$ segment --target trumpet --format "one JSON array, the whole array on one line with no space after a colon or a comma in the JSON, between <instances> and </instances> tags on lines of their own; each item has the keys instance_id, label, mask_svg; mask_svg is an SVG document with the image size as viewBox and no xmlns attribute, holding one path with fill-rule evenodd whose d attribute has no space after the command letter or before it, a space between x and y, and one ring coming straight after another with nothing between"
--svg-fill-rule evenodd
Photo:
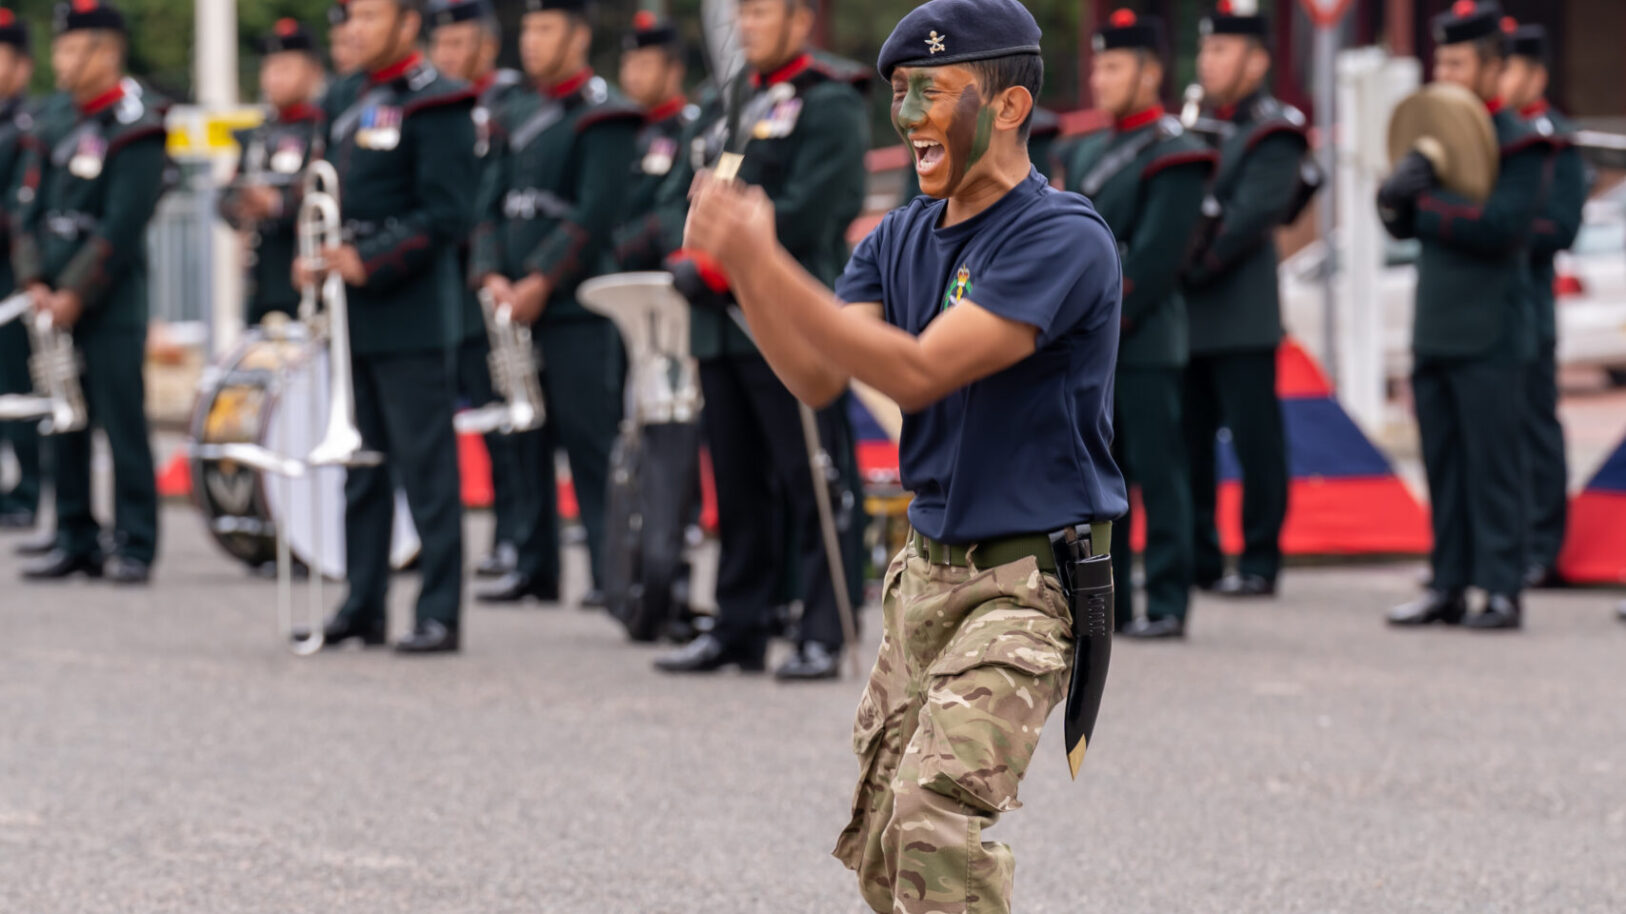
<instances>
[{"instance_id":1,"label":"trumpet","mask_svg":"<svg viewBox=\"0 0 1626 914\"><path fill-rule=\"evenodd\" d=\"M534 347L530 327L513 319L509 305L497 303L488 290L481 289L478 293L491 347L487 362L494 389L501 400L460 414L454 419L458 432L513 434L532 430L541 426L545 420L545 408L539 375L540 359Z\"/></svg>"},{"instance_id":2,"label":"trumpet","mask_svg":"<svg viewBox=\"0 0 1626 914\"><path fill-rule=\"evenodd\" d=\"M13 420L40 419L39 432L46 435L63 434L85 429L88 419L80 378L80 360L70 333L55 326L52 316L45 313L33 313L28 293L18 293L0 302L0 325L20 318L25 321L32 349L28 360L33 393L0 395L0 419Z\"/></svg>"}]
</instances>

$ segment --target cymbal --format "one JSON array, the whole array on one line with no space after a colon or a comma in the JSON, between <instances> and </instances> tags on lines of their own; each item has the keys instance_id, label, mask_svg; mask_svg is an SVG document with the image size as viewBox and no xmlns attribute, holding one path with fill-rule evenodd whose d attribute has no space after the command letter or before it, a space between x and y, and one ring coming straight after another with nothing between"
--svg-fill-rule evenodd
<instances>
[{"instance_id":1,"label":"cymbal","mask_svg":"<svg viewBox=\"0 0 1626 914\"><path fill-rule=\"evenodd\" d=\"M1419 151L1431 161L1442 185L1481 204L1489 197L1498 175L1500 153L1493 124L1484 103L1474 94L1461 86L1439 82L1429 84L1401 102L1391 116L1388 133L1388 150L1392 165L1412 151Z\"/></svg>"}]
</instances>

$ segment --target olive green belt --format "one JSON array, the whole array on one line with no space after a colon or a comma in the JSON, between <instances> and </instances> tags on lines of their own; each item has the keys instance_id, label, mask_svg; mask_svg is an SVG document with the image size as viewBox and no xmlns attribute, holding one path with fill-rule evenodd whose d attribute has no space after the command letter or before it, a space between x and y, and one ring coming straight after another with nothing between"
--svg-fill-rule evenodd
<instances>
[{"instance_id":1,"label":"olive green belt","mask_svg":"<svg viewBox=\"0 0 1626 914\"><path fill-rule=\"evenodd\" d=\"M931 564L988 569L1020 561L1030 556L1036 559L1040 571L1051 573L1056 571L1055 557L1048 534L1026 534L992 539L973 544L961 545L938 542L911 528L909 542L911 547ZM1091 524L1091 551L1095 556L1105 553L1110 549L1111 521Z\"/></svg>"}]
</instances>

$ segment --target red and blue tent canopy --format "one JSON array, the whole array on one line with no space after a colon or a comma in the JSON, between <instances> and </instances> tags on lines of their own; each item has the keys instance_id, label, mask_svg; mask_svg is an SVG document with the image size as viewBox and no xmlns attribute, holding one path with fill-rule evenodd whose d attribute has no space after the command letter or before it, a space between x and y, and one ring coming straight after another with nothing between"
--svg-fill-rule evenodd
<instances>
[{"instance_id":1,"label":"red and blue tent canopy","mask_svg":"<svg viewBox=\"0 0 1626 914\"><path fill-rule=\"evenodd\" d=\"M1570 501L1565 546L1558 562L1558 569L1563 578L1574 583L1599 584L1626 584L1626 441L1622 441L1582 490Z\"/></svg>"}]
</instances>

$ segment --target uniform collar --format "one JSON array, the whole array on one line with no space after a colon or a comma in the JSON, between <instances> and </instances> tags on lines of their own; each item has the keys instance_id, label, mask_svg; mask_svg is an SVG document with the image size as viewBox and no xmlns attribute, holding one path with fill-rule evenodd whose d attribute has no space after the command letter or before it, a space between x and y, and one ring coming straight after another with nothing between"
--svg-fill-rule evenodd
<instances>
[{"instance_id":1,"label":"uniform collar","mask_svg":"<svg viewBox=\"0 0 1626 914\"><path fill-rule=\"evenodd\" d=\"M1167 113L1162 105L1156 105L1115 120L1115 130L1121 133L1127 133L1155 123Z\"/></svg>"},{"instance_id":2,"label":"uniform collar","mask_svg":"<svg viewBox=\"0 0 1626 914\"><path fill-rule=\"evenodd\" d=\"M1239 117L1252 110L1255 102L1262 95L1264 90L1257 89L1234 104L1220 106L1215 109L1215 116L1219 119L1227 121L1236 121Z\"/></svg>"},{"instance_id":3,"label":"uniform collar","mask_svg":"<svg viewBox=\"0 0 1626 914\"><path fill-rule=\"evenodd\" d=\"M392 81L403 76L422 62L422 55L418 51L413 51L395 63L380 70L370 73L368 78L369 84L378 85Z\"/></svg>"},{"instance_id":4,"label":"uniform collar","mask_svg":"<svg viewBox=\"0 0 1626 914\"><path fill-rule=\"evenodd\" d=\"M1491 115L1495 115L1501 112L1504 107L1503 100L1499 98L1493 98L1485 102L1486 108Z\"/></svg>"},{"instance_id":5,"label":"uniform collar","mask_svg":"<svg viewBox=\"0 0 1626 914\"><path fill-rule=\"evenodd\" d=\"M292 123L313 120L317 119L318 111L315 105L308 102L299 102L292 105L279 109L277 113L277 120L284 123Z\"/></svg>"},{"instance_id":6,"label":"uniform collar","mask_svg":"<svg viewBox=\"0 0 1626 914\"><path fill-rule=\"evenodd\" d=\"M1543 98L1539 98L1519 111L1520 115L1525 118L1532 118L1549 113L1550 105L1547 99Z\"/></svg>"},{"instance_id":7,"label":"uniform collar","mask_svg":"<svg viewBox=\"0 0 1626 914\"><path fill-rule=\"evenodd\" d=\"M813 60L811 53L804 51L788 63L768 74L763 74L755 72L751 73L751 84L753 88L760 88L765 85L770 86L793 79L811 67Z\"/></svg>"},{"instance_id":8,"label":"uniform collar","mask_svg":"<svg viewBox=\"0 0 1626 914\"><path fill-rule=\"evenodd\" d=\"M495 83L498 73L497 69L492 70L474 80L471 84L470 88L477 95L483 94L488 89Z\"/></svg>"},{"instance_id":9,"label":"uniform collar","mask_svg":"<svg viewBox=\"0 0 1626 914\"><path fill-rule=\"evenodd\" d=\"M560 82L552 85L542 87L543 93L556 100L565 98L579 91L592 77L594 73L591 67L584 67L575 74Z\"/></svg>"},{"instance_id":10,"label":"uniform collar","mask_svg":"<svg viewBox=\"0 0 1626 914\"><path fill-rule=\"evenodd\" d=\"M646 122L651 123L659 123L677 115L683 110L688 103L686 97L680 94L650 109L646 114Z\"/></svg>"},{"instance_id":11,"label":"uniform collar","mask_svg":"<svg viewBox=\"0 0 1626 914\"><path fill-rule=\"evenodd\" d=\"M121 81L108 90L78 107L82 116L93 116L107 109L121 100L124 96L125 92Z\"/></svg>"}]
</instances>

